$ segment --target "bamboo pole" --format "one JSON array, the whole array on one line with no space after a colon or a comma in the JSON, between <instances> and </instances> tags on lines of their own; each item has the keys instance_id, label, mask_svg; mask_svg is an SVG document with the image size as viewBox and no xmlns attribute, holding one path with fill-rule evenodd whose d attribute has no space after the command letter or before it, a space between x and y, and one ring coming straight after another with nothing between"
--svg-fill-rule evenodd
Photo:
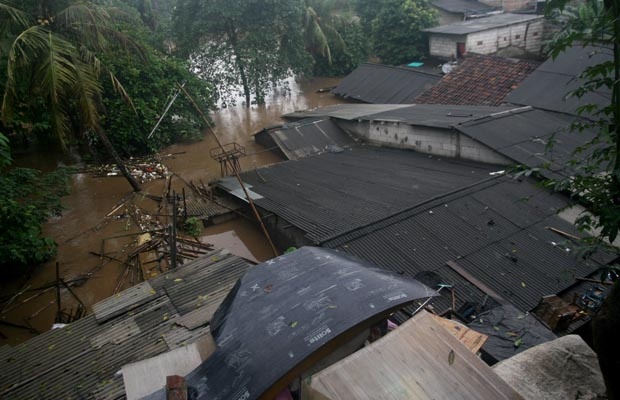
<instances>
[{"instance_id":1,"label":"bamboo pole","mask_svg":"<svg viewBox=\"0 0 620 400\"><path fill-rule=\"evenodd\" d=\"M267 239L276 258L279 254L272 240L256 207L248 192L244 183L239 174L239 172L232 161L227 156L225 159L230 165L233 171L256 218L259 223L264 234ZM226 153L224 147L219 138L211 126L210 122L195 102L193 98L186 90L183 86L177 84L177 85L188 99L204 121L209 131L216 141L218 146L222 152L222 155Z\"/></svg>"}]
</instances>

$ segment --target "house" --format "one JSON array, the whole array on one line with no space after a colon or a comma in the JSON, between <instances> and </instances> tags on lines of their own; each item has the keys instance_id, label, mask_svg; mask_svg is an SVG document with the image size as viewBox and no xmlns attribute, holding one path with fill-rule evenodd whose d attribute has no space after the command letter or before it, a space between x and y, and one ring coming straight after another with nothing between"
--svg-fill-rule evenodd
<instances>
[{"instance_id":1,"label":"house","mask_svg":"<svg viewBox=\"0 0 620 400\"><path fill-rule=\"evenodd\" d=\"M524 60L486 55L469 54L447 74L442 77L441 81L420 95L416 99L417 104L475 105L482 106L499 106L505 102L505 97L519 86L541 63L531 60Z\"/></svg>"},{"instance_id":2,"label":"house","mask_svg":"<svg viewBox=\"0 0 620 400\"><path fill-rule=\"evenodd\" d=\"M537 54L541 51L544 20L542 16L522 14L515 14L507 13L427 29L424 31L429 33L429 41L430 55L450 59L460 58L469 53L486 54L496 54L508 56L515 56L527 54Z\"/></svg>"},{"instance_id":3,"label":"house","mask_svg":"<svg viewBox=\"0 0 620 400\"><path fill-rule=\"evenodd\" d=\"M332 89L332 93L347 99L351 99L366 103L389 104L409 104L414 103L417 96L437 83L442 78L439 74L412 68L390 66L378 64L364 63L357 68L344 78L336 88Z\"/></svg>"},{"instance_id":4,"label":"house","mask_svg":"<svg viewBox=\"0 0 620 400\"><path fill-rule=\"evenodd\" d=\"M438 12L438 19L439 25L446 25L467 20L491 15L501 13L502 11L501 7L491 6L475 0L434 0L430 3Z\"/></svg>"},{"instance_id":5,"label":"house","mask_svg":"<svg viewBox=\"0 0 620 400\"><path fill-rule=\"evenodd\" d=\"M528 11L532 11L536 9L537 4L537 0L479 0L483 3L489 6L499 8L505 12Z\"/></svg>"}]
</instances>

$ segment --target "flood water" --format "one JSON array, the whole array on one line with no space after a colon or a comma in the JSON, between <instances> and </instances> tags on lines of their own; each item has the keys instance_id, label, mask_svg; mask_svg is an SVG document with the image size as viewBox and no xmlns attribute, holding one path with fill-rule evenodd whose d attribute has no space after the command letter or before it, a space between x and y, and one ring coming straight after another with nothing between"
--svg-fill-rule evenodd
<instances>
[{"instance_id":1,"label":"flood water","mask_svg":"<svg viewBox=\"0 0 620 400\"><path fill-rule=\"evenodd\" d=\"M131 188L122 177L95 177L85 174L76 174L71 181L71 193L62 200L65 209L62 216L47 222L43 234L54 239L59 245L57 258L36 269L31 279L12 282L2 287L0 322L32 327L36 331L43 332L51 328L56 312L56 289L32 290L53 284L56 278L55 263L59 262L60 276L67 282L88 273L91 277L81 286L72 288L73 292L87 307L113 294L123 273L124 269L119 262L109 262L92 253L104 253L123 260L132 251L135 237L130 235L140 230L127 218L113 220L105 217L131 194ZM339 80L330 78L316 78L299 82L289 80L290 91L278 91L267 97L265 105L253 105L248 109L241 105L218 110L211 115L216 125L216 132L223 143L235 142L244 146L247 156L240 160L242 171L282 161L278 156L254 143L252 134L266 127L281 123L281 115L297 110L320 107L344 102L328 93L317 93L318 89L335 86ZM204 229L200 238L205 242L221 247L250 260L263 261L273 256L266 240L254 224L241 218ZM174 145L160 152L171 171L186 181L206 182L220 177L220 165L208 155L217 142L208 134L203 141ZM16 165L51 170L60 162L67 162L68 156L43 150L25 155L15 155ZM134 196L131 203L148 210L156 209L157 204L143 194L163 195L163 179L143 184L143 192ZM32 337L36 334L0 323L0 345L15 345ZM62 309L78 306L77 300L68 290L61 293ZM179 190L184 186L181 179L174 175L171 186ZM11 296L19 291L24 291L8 307L4 306ZM123 287L137 282L137 277L127 277Z\"/></svg>"}]
</instances>

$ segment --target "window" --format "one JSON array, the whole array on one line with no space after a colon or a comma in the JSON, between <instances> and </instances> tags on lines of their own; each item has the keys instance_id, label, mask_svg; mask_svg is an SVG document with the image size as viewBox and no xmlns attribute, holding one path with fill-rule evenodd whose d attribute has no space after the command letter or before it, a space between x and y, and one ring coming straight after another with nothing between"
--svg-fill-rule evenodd
<instances>
[{"instance_id":1,"label":"window","mask_svg":"<svg viewBox=\"0 0 620 400\"><path fill-rule=\"evenodd\" d=\"M478 41L477 44L479 46L483 45L483 41Z\"/></svg>"},{"instance_id":2,"label":"window","mask_svg":"<svg viewBox=\"0 0 620 400\"><path fill-rule=\"evenodd\" d=\"M538 36L538 32L534 32L533 35L534 37Z\"/></svg>"},{"instance_id":3,"label":"window","mask_svg":"<svg viewBox=\"0 0 620 400\"><path fill-rule=\"evenodd\" d=\"M521 35L517 35L516 34L515 39L520 39L521 37Z\"/></svg>"}]
</instances>

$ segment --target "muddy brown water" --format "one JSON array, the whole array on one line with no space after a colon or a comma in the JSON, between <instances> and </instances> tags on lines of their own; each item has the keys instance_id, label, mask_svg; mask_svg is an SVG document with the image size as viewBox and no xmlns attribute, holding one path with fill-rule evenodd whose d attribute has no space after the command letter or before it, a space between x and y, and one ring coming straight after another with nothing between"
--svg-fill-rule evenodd
<instances>
[{"instance_id":1,"label":"muddy brown water","mask_svg":"<svg viewBox=\"0 0 620 400\"><path fill-rule=\"evenodd\" d=\"M40 333L51 329L56 313L56 289L32 290L55 283L55 261L60 264L60 276L67 281L91 271L92 276L82 285L72 290L88 306L112 295L123 270L119 262L105 263L99 270L100 259L90 252L112 254L121 259L132 249L135 236L126 236L139 231L129 219L105 220L106 216L131 192L126 180L116 177L95 177L85 174L76 174L71 181L71 193L62 200L64 209L62 216L49 221L44 227L44 234L54 239L59 245L56 259L36 269L28 281L21 279L3 285L0 302L0 321L31 327ZM235 142L244 146L248 155L241 159L242 171L282 161L278 156L254 143L252 134L266 127L281 123L281 115L297 110L320 107L344 102L328 93L317 93L318 89L335 86L339 80L331 78L318 78L299 82L290 80L290 91L278 91L267 97L265 105L246 108L240 105L219 110L212 114L218 136L223 143ZM238 219L203 229L201 239L218 247L225 248L242 257L262 262L273 256L268 243L257 227L246 219ZM208 181L220 177L220 165L208 156L217 143L208 135L201 141L189 144L177 144L163 150L160 154L166 156L164 163L175 173L187 181ZM67 162L67 156L44 149L27 154L15 156L17 165L49 170L54 168L58 162ZM0 345L16 345L34 336L34 333L0 324ZM160 196L163 192L163 179L143 184L143 193ZM60 295L63 310L78 306L77 301L70 292L63 290ZM139 193L131 202L151 211L157 203ZM23 293L6 308L6 300L22 289ZM180 179L173 177L173 186L179 190L183 185ZM133 277L128 277L125 285L131 285Z\"/></svg>"}]
</instances>

